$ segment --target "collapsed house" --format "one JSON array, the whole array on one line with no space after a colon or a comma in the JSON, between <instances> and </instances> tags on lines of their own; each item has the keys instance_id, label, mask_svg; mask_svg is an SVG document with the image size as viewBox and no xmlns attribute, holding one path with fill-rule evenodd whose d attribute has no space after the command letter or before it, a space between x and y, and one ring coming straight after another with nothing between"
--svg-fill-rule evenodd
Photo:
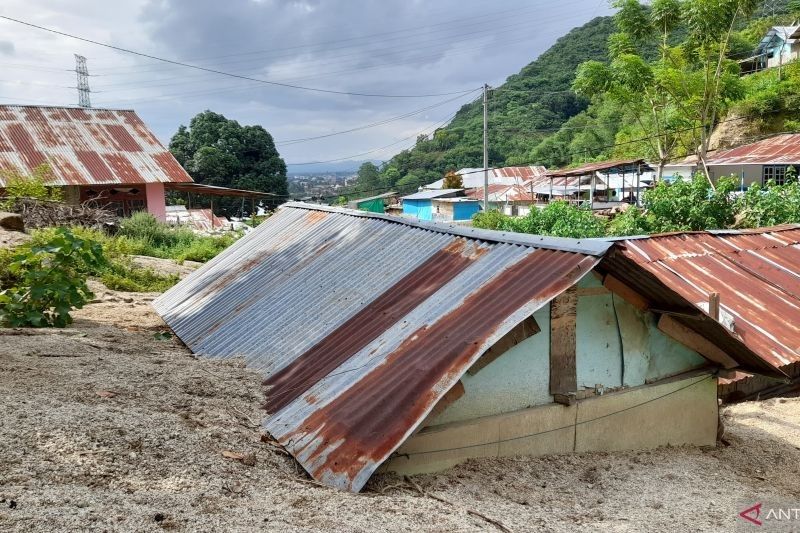
<instances>
[{"instance_id":1,"label":"collapsed house","mask_svg":"<svg viewBox=\"0 0 800 533\"><path fill-rule=\"evenodd\" d=\"M435 471L472 457L646 448L670 444L714 445L718 425L717 371L741 370L782 379L785 375L679 292L653 278L641 264L617 253L615 262L605 261L613 242L554 238L475 229L291 202L250 233L155 301L155 308L182 341L196 354L218 358L243 357L250 367L263 374L267 392L264 426L318 482L358 492L378 468L404 473Z\"/></svg>"},{"instance_id":2,"label":"collapsed house","mask_svg":"<svg viewBox=\"0 0 800 533\"><path fill-rule=\"evenodd\" d=\"M754 352L789 376L790 382L779 382L760 376L738 372L720 380L719 396L727 402L800 393L800 224L769 228L696 232L627 239L616 244L617 254L610 254L606 260L615 270L621 266L618 257L635 262L660 282L670 287L702 311L713 315ZM710 301L716 307L710 310Z\"/></svg>"}]
</instances>

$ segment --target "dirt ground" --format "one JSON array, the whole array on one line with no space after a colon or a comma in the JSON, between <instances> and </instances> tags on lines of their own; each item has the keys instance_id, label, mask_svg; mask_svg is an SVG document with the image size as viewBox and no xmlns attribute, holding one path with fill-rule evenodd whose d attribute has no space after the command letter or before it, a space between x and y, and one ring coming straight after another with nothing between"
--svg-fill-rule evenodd
<instances>
[{"instance_id":1,"label":"dirt ground","mask_svg":"<svg viewBox=\"0 0 800 533\"><path fill-rule=\"evenodd\" d=\"M733 530L739 512L752 502L765 500L800 501L800 399L780 399L736 405L724 411L730 446L717 448L665 448L652 451L473 460L443 473L417 476L408 481L389 475L375 476L362 494L350 494L316 485L279 448L261 440L260 378L239 363L195 359L178 341L155 336L166 328L148 306L154 295L116 293L95 285L98 301L77 312L74 326L64 330L0 331L0 531L158 531L162 529L193 531L406 531L501 531L495 520L511 531L634 531Z\"/></svg>"}]
</instances>

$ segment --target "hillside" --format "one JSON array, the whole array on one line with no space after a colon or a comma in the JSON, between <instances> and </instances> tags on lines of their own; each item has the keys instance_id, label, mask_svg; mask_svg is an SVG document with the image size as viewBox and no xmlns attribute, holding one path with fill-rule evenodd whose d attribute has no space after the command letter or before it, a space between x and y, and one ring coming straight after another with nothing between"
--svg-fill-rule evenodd
<instances>
[{"instance_id":1,"label":"hillside","mask_svg":"<svg viewBox=\"0 0 800 533\"><path fill-rule=\"evenodd\" d=\"M530 155L530 151L550 133L557 130L569 119L587 109L588 101L578 97L569 89L577 66L588 59L605 60L607 56L607 38L615 30L612 17L599 17L559 38L554 45L518 73L509 77L505 83L491 92L489 109L490 143L490 165L499 165L521 163ZM399 153L388 162L384 173L395 178L389 181L411 186L416 181L432 181L449 169L482 165L482 103L474 102L463 107L448 126L439 130L429 139L420 141L411 149Z\"/></svg>"}]
</instances>

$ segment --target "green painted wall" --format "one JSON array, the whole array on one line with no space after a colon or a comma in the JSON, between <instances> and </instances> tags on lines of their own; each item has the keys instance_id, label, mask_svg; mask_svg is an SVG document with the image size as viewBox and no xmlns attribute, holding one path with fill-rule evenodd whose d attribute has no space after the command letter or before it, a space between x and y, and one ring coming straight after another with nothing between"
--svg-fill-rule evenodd
<instances>
[{"instance_id":1,"label":"green painted wall","mask_svg":"<svg viewBox=\"0 0 800 533\"><path fill-rule=\"evenodd\" d=\"M578 387L593 389L597 385L604 389L636 386L693 369L706 364L704 358L658 331L653 313L642 313L621 299L604 290L601 283L592 275L587 275L578 284L578 299L576 333L576 370ZM532 315L543 330L517 345L473 376L467 374L461 379L466 393L427 425L438 425L515 411L552 402L549 386L550 309L547 305Z\"/></svg>"}]
</instances>

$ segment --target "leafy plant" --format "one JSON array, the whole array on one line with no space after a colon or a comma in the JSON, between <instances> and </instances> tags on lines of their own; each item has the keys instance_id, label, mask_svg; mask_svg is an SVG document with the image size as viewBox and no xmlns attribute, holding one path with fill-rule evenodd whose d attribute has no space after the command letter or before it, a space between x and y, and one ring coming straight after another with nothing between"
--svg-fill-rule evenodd
<instances>
[{"instance_id":1,"label":"leafy plant","mask_svg":"<svg viewBox=\"0 0 800 533\"><path fill-rule=\"evenodd\" d=\"M0 292L0 323L15 327L26 326L40 327L44 326L63 327L71 322L70 310L81 307L94 296L86 285L86 272L100 269L105 262L101 245L94 241L80 238L66 228L57 228L54 237L43 245L23 246L11 259L7 268L13 279L9 287Z\"/></svg>"},{"instance_id":2,"label":"leafy plant","mask_svg":"<svg viewBox=\"0 0 800 533\"><path fill-rule=\"evenodd\" d=\"M679 179L672 183L660 182L652 189L645 192L643 196L643 203L648 212L652 232L690 231L726 228L734 223L736 212L736 202L733 193L737 186L735 179L729 177L719 178L715 190L701 173L697 173L689 180Z\"/></svg>"},{"instance_id":3,"label":"leafy plant","mask_svg":"<svg viewBox=\"0 0 800 533\"><path fill-rule=\"evenodd\" d=\"M26 175L11 171L6 171L3 176L5 183L5 199L2 204L2 209L9 209L13 206L16 199L23 198L29 198L47 201L63 201L63 194L60 188L48 186L46 183L52 180L52 171L48 165L44 164L36 168L31 175Z\"/></svg>"}]
</instances>

